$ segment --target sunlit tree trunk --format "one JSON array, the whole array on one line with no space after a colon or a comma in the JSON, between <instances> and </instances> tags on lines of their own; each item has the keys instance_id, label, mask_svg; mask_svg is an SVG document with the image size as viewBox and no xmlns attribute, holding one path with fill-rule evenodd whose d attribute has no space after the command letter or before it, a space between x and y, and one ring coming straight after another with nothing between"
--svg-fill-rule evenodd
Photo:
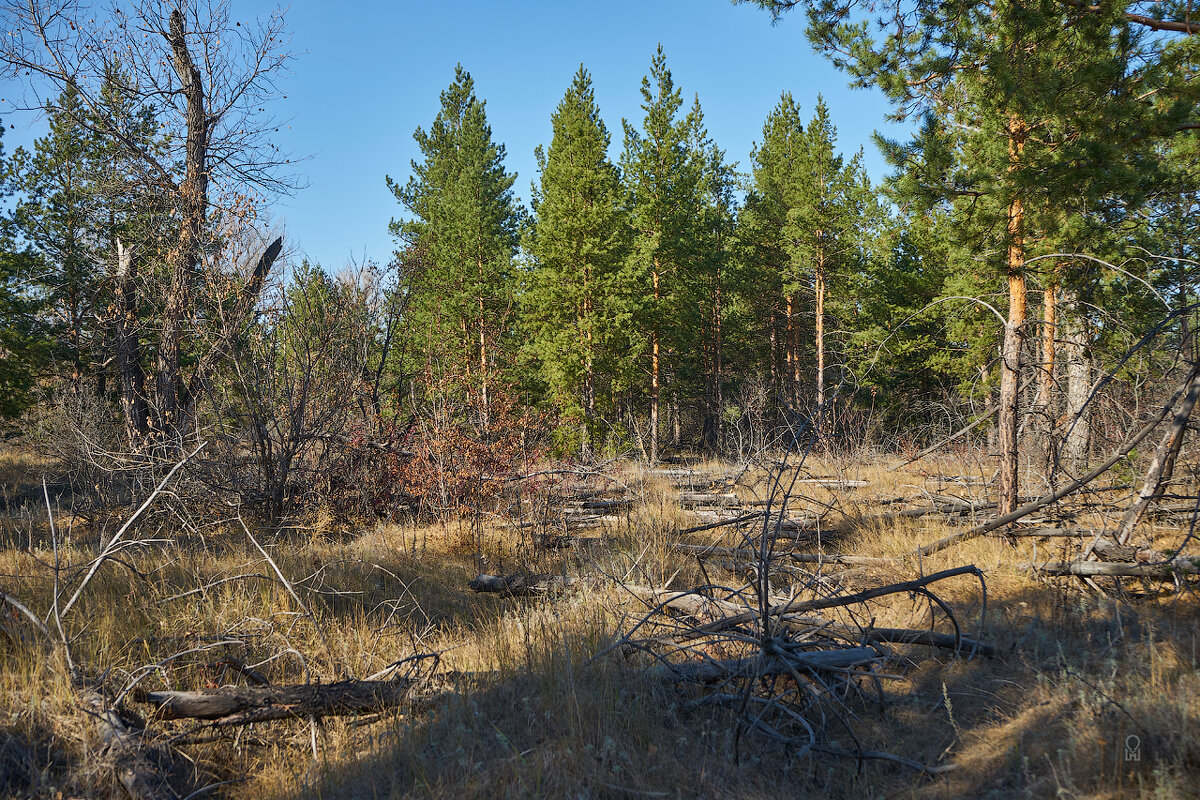
<instances>
[{"instance_id":1,"label":"sunlit tree trunk","mask_svg":"<svg viewBox=\"0 0 1200 800\"><path fill-rule=\"evenodd\" d=\"M1026 305L1026 294L1023 202L1020 192L1015 190L1007 211L1007 274L1009 306L1001 354L1001 373L998 429L999 433L1000 463L998 482L998 513L1003 516L1017 508L1019 495L1018 414L1021 363ZM1024 148L1026 131L1024 121L1014 114L1008 122L1010 173L1019 169Z\"/></svg>"}]
</instances>

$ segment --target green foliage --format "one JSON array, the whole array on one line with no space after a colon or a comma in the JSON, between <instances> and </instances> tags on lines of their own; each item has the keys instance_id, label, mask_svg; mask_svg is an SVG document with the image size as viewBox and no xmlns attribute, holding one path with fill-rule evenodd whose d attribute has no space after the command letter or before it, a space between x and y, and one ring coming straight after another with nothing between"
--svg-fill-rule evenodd
<instances>
[{"instance_id":1,"label":"green foliage","mask_svg":"<svg viewBox=\"0 0 1200 800\"><path fill-rule=\"evenodd\" d=\"M42 273L46 265L28 248L18 251L13 237L14 227L10 218L0 219L0 417L10 418L17 417L32 405L36 398L35 388L38 377L50 362L51 349L47 331L39 316L45 299L36 291L36 283L29 279ZM11 167L4 155L2 142L0 142L0 199L10 195ZM5 130L0 125L0 137Z\"/></svg>"},{"instance_id":2,"label":"green foliage","mask_svg":"<svg viewBox=\"0 0 1200 800\"><path fill-rule=\"evenodd\" d=\"M590 74L581 66L552 117L553 137L547 154L539 148L540 186L534 188L534 223L528 228L524 247L532 260L522 295L523 329L528 332L524 353L535 363L539 380L564 421L584 429L578 443L586 455L595 432L595 416L610 411L605 399L627 387L633 376L633 355L626 335L632 317L628 302L631 292L622 268L630 243L618 172L607 156L610 137L596 106Z\"/></svg>"},{"instance_id":3,"label":"green foliage","mask_svg":"<svg viewBox=\"0 0 1200 800\"><path fill-rule=\"evenodd\" d=\"M102 110L87 109L74 89L67 88L48 111L49 132L35 142L32 152L19 147L12 158L13 187L19 198L12 215L16 233L38 258L43 268L31 273L30 288L38 293L47 327L55 342L55 361L77 392L87 376L96 379L98 389L104 386L103 369L98 366L108 358L107 304L111 301L105 266L115 261L116 241L137 242L145 259L157 248L155 227L163 221L154 196L135 189L136 178L122 146L98 133L97 113L119 124L125 137L152 152L157 146L154 122L148 109L132 107L110 83L101 94Z\"/></svg>"},{"instance_id":4,"label":"green foliage","mask_svg":"<svg viewBox=\"0 0 1200 800\"><path fill-rule=\"evenodd\" d=\"M402 186L388 177L388 187L412 217L392 222L391 228L398 241L416 254L416 268L411 279L408 319L411 334L408 348L418 362L414 367L478 393L486 414L488 378L505 364L497 352L507 344L514 302L512 263L522 217L510 190L516 177L503 169L504 146L493 141L483 102L475 96L472 77L459 64L452 83L441 95L441 108L428 132L420 128L413 134L424 160L412 163L412 177Z\"/></svg>"},{"instance_id":5,"label":"green foliage","mask_svg":"<svg viewBox=\"0 0 1200 800\"><path fill-rule=\"evenodd\" d=\"M640 350L647 351L654 336L660 340L663 351L677 353L686 348L693 326L694 312L685 302L690 269L697 259L696 222L702 206L703 166L691 146L702 123L695 109L681 116L682 97L668 68L661 44L653 57L650 74L643 78L641 90L644 115L641 130L624 120L624 147L620 161L627 194L626 201L635 242L626 265L630 282L637 287L631 310Z\"/></svg>"}]
</instances>

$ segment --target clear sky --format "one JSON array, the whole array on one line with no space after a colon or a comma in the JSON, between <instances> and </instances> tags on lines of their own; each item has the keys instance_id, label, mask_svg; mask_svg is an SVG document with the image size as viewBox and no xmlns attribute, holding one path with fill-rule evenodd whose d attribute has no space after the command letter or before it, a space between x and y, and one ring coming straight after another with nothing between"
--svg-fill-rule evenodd
<instances>
[{"instance_id":1,"label":"clear sky","mask_svg":"<svg viewBox=\"0 0 1200 800\"><path fill-rule=\"evenodd\" d=\"M551 139L550 117L581 62L591 72L601 113L612 135L614 161L622 148L621 118L641 125L640 86L658 42L663 44L675 82L689 107L693 95L699 94L710 137L746 170L752 143L760 138L764 120L784 89L792 92L807 120L821 92L839 132L839 147L848 154L864 147L869 174L878 181L887 171L870 138L876 128L897 136L900 129L884 126L889 103L876 91L848 90L846 78L810 49L799 14L772 26L769 15L751 4L735 6L727 0L582 0L342 2L299 0L284 8L296 58L279 86L285 94L272 110L288 124L279 132L279 146L307 159L298 166L307 188L280 200L274 212L295 251L335 272L352 259L390 260L393 247L387 222L403 212L385 185L385 174L405 182L418 152L411 133L419 126L428 127L439 109L439 93L450 83L457 62L472 73L496 140L507 145L507 170L519 173L513 190L526 202L536 173L533 149ZM5 146L10 150L37 131L28 121L8 116ZM275 4L232 0L235 19L265 15Z\"/></svg>"}]
</instances>

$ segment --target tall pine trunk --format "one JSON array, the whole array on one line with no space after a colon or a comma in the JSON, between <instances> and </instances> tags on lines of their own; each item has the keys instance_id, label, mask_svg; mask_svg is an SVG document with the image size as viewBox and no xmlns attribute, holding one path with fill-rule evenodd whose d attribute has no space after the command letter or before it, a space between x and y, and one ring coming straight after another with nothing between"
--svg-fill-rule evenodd
<instances>
[{"instance_id":1,"label":"tall pine trunk","mask_svg":"<svg viewBox=\"0 0 1200 800\"><path fill-rule=\"evenodd\" d=\"M654 261L652 274L653 286L654 310L655 317L651 327L651 380L650 403L650 449L649 460L651 464L657 463L659 452L659 405L660 383L660 346L658 322L658 315L660 296L660 265L657 257Z\"/></svg>"},{"instance_id":2,"label":"tall pine trunk","mask_svg":"<svg viewBox=\"0 0 1200 800\"><path fill-rule=\"evenodd\" d=\"M590 462L593 456L594 450L592 438L594 429L595 407L594 346L592 326L593 311L590 293L590 270L585 267L584 282L584 301L582 318L580 324L583 334L583 367L584 375L583 388L583 407L584 417L581 427L581 458L586 462Z\"/></svg>"},{"instance_id":3,"label":"tall pine trunk","mask_svg":"<svg viewBox=\"0 0 1200 800\"><path fill-rule=\"evenodd\" d=\"M816 408L815 415L816 427L815 432L819 441L827 428L825 419L827 412L825 408L825 350L824 327L825 292L825 273L824 254L818 251L815 272L815 293L816 299L815 320L816 370ZM821 231L816 231L816 237L820 239Z\"/></svg>"},{"instance_id":4,"label":"tall pine trunk","mask_svg":"<svg viewBox=\"0 0 1200 800\"><path fill-rule=\"evenodd\" d=\"M479 312L480 316L478 341L479 345L480 393L482 424L485 431L490 428L490 417L488 377L488 367L486 333L486 324L484 300L482 294L478 299ZM482 275L483 265L480 261L480 270Z\"/></svg>"},{"instance_id":5,"label":"tall pine trunk","mask_svg":"<svg viewBox=\"0 0 1200 800\"><path fill-rule=\"evenodd\" d=\"M1019 188L1014 188L1007 211L1007 275L1009 306L1001 355L1001 374L998 428L999 432L1000 464L998 482L998 514L1002 516L1016 510L1019 494L1018 421L1021 361L1026 307L1026 296L1023 200ZM1026 133L1024 120L1015 114L1008 122L1009 175L1019 170L1023 153Z\"/></svg>"}]
</instances>

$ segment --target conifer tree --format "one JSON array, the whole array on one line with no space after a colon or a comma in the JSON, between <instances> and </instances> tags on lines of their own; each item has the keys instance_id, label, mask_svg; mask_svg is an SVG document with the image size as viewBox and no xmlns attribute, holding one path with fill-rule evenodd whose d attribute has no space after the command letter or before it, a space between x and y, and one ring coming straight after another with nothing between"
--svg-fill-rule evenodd
<instances>
[{"instance_id":1,"label":"conifer tree","mask_svg":"<svg viewBox=\"0 0 1200 800\"><path fill-rule=\"evenodd\" d=\"M873 219L872 191L861 164L861 153L847 162L835 152L836 132L823 99L819 95L816 110L805 131L804 146L798 165L798 181L791 187L783 234L792 265L806 271L811 278L814 301L815 385L814 401L818 433L822 432L825 418L827 354L826 315L830 280L853 270L859 263L859 254Z\"/></svg>"},{"instance_id":2,"label":"conifer tree","mask_svg":"<svg viewBox=\"0 0 1200 800\"><path fill-rule=\"evenodd\" d=\"M819 98L814 116L806 128L801 124L799 110L789 92L784 94L764 125L763 142L752 152L754 185L747 203L745 236L753 245L767 270L778 274L764 276L779 294L783 322L783 384L791 404L799 406L806 380L802 358L802 317L812 310L814 404L818 409L826 402L827 322L830 281L853 273L861 267L864 241L880 216L858 155L848 161L836 152L836 133L823 100Z\"/></svg>"},{"instance_id":3,"label":"conifer tree","mask_svg":"<svg viewBox=\"0 0 1200 800\"><path fill-rule=\"evenodd\" d=\"M694 113L681 116L682 96L673 81L661 43L652 59L651 74L643 79L641 92L645 114L641 132L627 121L623 121L625 138L621 164L634 240L627 267L638 292L632 303L634 327L649 358L649 460L656 462L660 451L660 405L666 376L673 376L684 337L694 329L683 320L695 314L682 303L687 282L684 274L695 252L695 234L703 167L693 156L689 145L698 122Z\"/></svg>"},{"instance_id":4,"label":"conifer tree","mask_svg":"<svg viewBox=\"0 0 1200 800\"><path fill-rule=\"evenodd\" d=\"M537 149L541 185L534 188L533 219L525 245L533 261L524 298L525 328L531 333L527 348L535 358L542 381L563 418L578 425L580 454L586 459L592 456L599 399L599 383L605 376L619 384L628 371L628 349L622 335L630 319L624 306L630 289L622 284L622 267L629 245L618 172L606 155L611 138L596 105L590 74L581 66L552 117L553 136L548 152Z\"/></svg>"},{"instance_id":5,"label":"conifer tree","mask_svg":"<svg viewBox=\"0 0 1200 800\"><path fill-rule=\"evenodd\" d=\"M99 285L101 253L93 228L103 197L98 186L102 168L97 138L82 125L83 114L76 93L70 88L61 94L58 104L48 115L49 133L35 142L32 154L19 147L14 156L19 190L24 194L13 215L25 239L39 252L46 267L34 280L45 293L46 305L61 343L57 359L70 365L69 379L74 390L80 392L85 375L91 373L99 343L89 341L97 331L89 323L97 311L93 307Z\"/></svg>"},{"instance_id":6,"label":"conifer tree","mask_svg":"<svg viewBox=\"0 0 1200 800\"><path fill-rule=\"evenodd\" d=\"M737 212L735 193L738 177L734 166L726 162L724 151L702 135L695 144L693 157L702 165L702 182L701 211L697 219L695 279L701 346L698 350L704 382L702 403L702 441L707 448L714 451L719 447L723 437L723 414L727 372L725 346L730 332L727 327L730 307L737 283L735 264Z\"/></svg>"},{"instance_id":7,"label":"conifer tree","mask_svg":"<svg viewBox=\"0 0 1200 800\"><path fill-rule=\"evenodd\" d=\"M8 418L17 417L35 401L34 389L36 380L49 361L51 350L47 331L40 318L43 300L30 276L40 274L46 267L28 247L19 250L15 238L16 228L11 218L0 218L0 417ZM12 170L0 140L0 198L7 198L13 192L10 179ZM0 139L5 131L0 125Z\"/></svg>"},{"instance_id":8,"label":"conifer tree","mask_svg":"<svg viewBox=\"0 0 1200 800\"><path fill-rule=\"evenodd\" d=\"M751 299L758 308L758 316L767 326L755 337L768 343L767 357L773 385L794 407L800 403L802 334L800 306L803 283L803 265L794 263L783 236L794 188L800 181L799 167L803 159L806 142L799 108L790 92L784 92L778 104L768 115L763 128L762 140L751 151L751 184L740 220L739 237L745 259L752 267L743 284L757 288Z\"/></svg>"},{"instance_id":9,"label":"conifer tree","mask_svg":"<svg viewBox=\"0 0 1200 800\"><path fill-rule=\"evenodd\" d=\"M1193 48L1165 42L1164 31L1189 37L1200 32L1180 4L1156 5L1149 14L1134 13L1130 4L1041 4L1025 1L908 4L902 1L833 3L825 0L754 0L777 15L797 5L807 9L809 38L860 86L877 85L894 101L898 118L929 112L943 118L953 130L936 146L940 154L951 153L954 170L928 172L945 203L970 216L981 245L974 251L1003 254L991 264L1007 285L1008 312L1001 349L999 512L1009 513L1017 503L1018 388L1026 329L1027 249L1038 220L1029 218L1073 195L1094 198L1115 190L1122 179L1136 175L1140 148L1129 146L1137 141L1195 125L1196 87L1183 64Z\"/></svg>"},{"instance_id":10,"label":"conifer tree","mask_svg":"<svg viewBox=\"0 0 1200 800\"><path fill-rule=\"evenodd\" d=\"M441 95L441 108L428 132L419 127L414 134L424 160L412 163L412 175L403 186L387 177L388 187L412 216L406 220L392 220L391 229L400 242L421 252L421 269L413 276L409 309L410 328L421 341L414 343L437 380L457 382L474 397L484 429L488 427L489 391L504 363L497 351L505 345L513 307L513 261L521 216L511 191L516 176L504 170L505 147L493 141L483 102L476 97L472 77L459 64L451 84Z\"/></svg>"}]
</instances>

